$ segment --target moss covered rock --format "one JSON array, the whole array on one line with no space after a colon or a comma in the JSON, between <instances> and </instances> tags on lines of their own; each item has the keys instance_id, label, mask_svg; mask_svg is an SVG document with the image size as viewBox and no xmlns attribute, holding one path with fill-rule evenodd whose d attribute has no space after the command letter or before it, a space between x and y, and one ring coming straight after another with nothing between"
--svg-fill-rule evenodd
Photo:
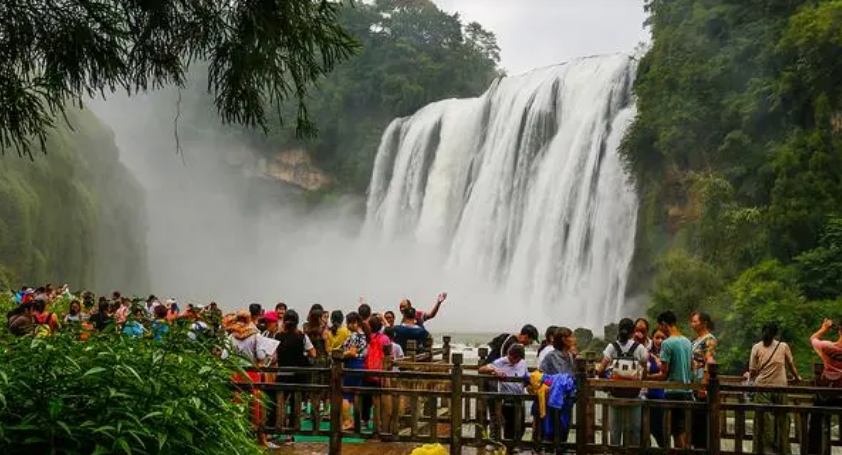
<instances>
[{"instance_id":1,"label":"moss covered rock","mask_svg":"<svg viewBox=\"0 0 842 455\"><path fill-rule=\"evenodd\" d=\"M0 274L6 286L16 286L22 283L69 283L74 288L87 288L100 290L121 289L130 292L146 292L149 286L146 256L144 199L141 187L119 160L119 153L112 134L89 110L69 110L66 123L62 121L50 136L44 149L32 154L34 159L18 158L13 151L6 150L0 163Z\"/></svg>"}]
</instances>

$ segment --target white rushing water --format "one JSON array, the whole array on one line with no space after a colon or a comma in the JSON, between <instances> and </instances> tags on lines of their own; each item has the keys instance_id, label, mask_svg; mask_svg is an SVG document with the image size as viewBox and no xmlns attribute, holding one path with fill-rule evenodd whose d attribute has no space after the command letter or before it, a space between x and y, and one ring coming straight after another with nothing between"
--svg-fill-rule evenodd
<instances>
[{"instance_id":1,"label":"white rushing water","mask_svg":"<svg viewBox=\"0 0 842 455\"><path fill-rule=\"evenodd\" d=\"M475 99L448 100L430 104L410 117L394 120L383 135L369 189L364 237L384 245L408 241L440 255L441 269L446 273L477 276L483 284L483 296L490 291L506 304L498 308L516 309L510 320L554 321L574 327L596 328L629 314L625 304L627 278L633 253L638 201L622 167L617 151L625 130L635 115L631 90L636 61L624 55L587 58L496 81L484 95ZM470 290L462 290L462 300L468 300Z\"/></svg>"}]
</instances>

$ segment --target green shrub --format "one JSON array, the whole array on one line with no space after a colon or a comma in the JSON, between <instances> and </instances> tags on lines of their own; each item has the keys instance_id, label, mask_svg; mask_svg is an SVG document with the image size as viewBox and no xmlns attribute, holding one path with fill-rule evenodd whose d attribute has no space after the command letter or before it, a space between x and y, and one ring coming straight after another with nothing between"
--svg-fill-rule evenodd
<instances>
[{"instance_id":1,"label":"green shrub","mask_svg":"<svg viewBox=\"0 0 842 455\"><path fill-rule=\"evenodd\" d=\"M93 454L114 453L137 454L261 454L249 427L247 403L235 403L229 385L231 374L237 370L236 363L211 356L207 347L189 340L184 333L175 332L164 342L110 335L97 335L85 342L78 342L76 336L67 332L48 338L25 337L0 345L0 454Z\"/></svg>"}]
</instances>

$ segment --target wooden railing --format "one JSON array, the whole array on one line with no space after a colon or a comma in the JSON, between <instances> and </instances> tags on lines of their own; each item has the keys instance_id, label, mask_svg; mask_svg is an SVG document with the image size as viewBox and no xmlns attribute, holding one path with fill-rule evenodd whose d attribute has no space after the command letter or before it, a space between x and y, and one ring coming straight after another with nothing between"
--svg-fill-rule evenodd
<instances>
[{"instance_id":1,"label":"wooden railing","mask_svg":"<svg viewBox=\"0 0 842 455\"><path fill-rule=\"evenodd\" d=\"M435 442L449 445L451 454L460 454L462 447L501 444L514 448L577 453L673 453L752 454L770 453L771 448L786 447L786 453L815 454L830 453L830 448L842 448L842 390L810 386L764 388L740 385L740 378L718 376L717 365L709 365L710 379L706 385L645 381L612 381L594 378L587 361L581 358L577 363L577 396L569 439L561 440L558 409L547 409L553 425L554 439L545 441L528 405L536 401L534 396L488 391L488 385L500 382L522 382L521 378L494 378L476 372L484 361L484 355L473 365L464 365L462 354L451 354L449 342L436 351L429 344L421 353L406 351L413 356L394 365L387 357L382 371L352 370L343 368L341 352L333 352L333 366L329 368L266 368L264 372L278 375L274 381L237 385L240 389L255 388L264 392L267 404L259 431L271 434L321 436L327 438L331 455L342 454L342 439L347 437L402 442ZM659 400L613 397L611 391L630 388L682 390L697 397L691 401L669 399ZM683 413L693 448L677 448L667 435L672 433L671 420L674 413ZM628 418L613 432L615 437L622 437L624 442L613 441L610 413L623 410L639 412L639 428ZM352 428L342 432L343 395L348 395L353 403ZM824 419L822 430L811 440L808 436L808 421ZM364 425L363 400L373 400L370 428ZM342 386L345 378L377 379L377 385L370 381L361 386ZM514 436L502 432L504 407L510 414ZM775 397L768 403L746 400L747 392ZM760 436L769 425L776 425L771 447ZM824 406L814 406L815 396L824 397ZM310 410L306 416L300 410L308 401ZM323 417L320 407L330 413Z\"/></svg>"}]
</instances>

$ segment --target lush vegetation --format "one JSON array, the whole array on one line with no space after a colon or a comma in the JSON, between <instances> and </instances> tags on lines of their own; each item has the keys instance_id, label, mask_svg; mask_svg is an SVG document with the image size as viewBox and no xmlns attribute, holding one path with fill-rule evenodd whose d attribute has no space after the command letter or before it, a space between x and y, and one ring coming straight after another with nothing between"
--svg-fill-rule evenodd
<instances>
[{"instance_id":1,"label":"lush vegetation","mask_svg":"<svg viewBox=\"0 0 842 455\"><path fill-rule=\"evenodd\" d=\"M116 286L127 291L144 291L149 288L146 259L144 199L139 185L119 161L118 152L111 134L88 110L69 109L66 115L67 122L47 135L45 148L50 150L49 157L34 155L32 159L0 159L0 284L4 289L24 283L68 283L74 286L94 288L98 285Z\"/></svg>"},{"instance_id":2,"label":"lush vegetation","mask_svg":"<svg viewBox=\"0 0 842 455\"><path fill-rule=\"evenodd\" d=\"M640 192L642 202L636 268L639 277L650 277L653 314L670 307L686 317L692 308L711 311L720 322L721 358L734 371L741 369L763 323L775 319L785 328L783 338L793 344L803 372L809 373L808 365L817 359L808 350L807 339L825 317L840 318L840 312L831 310L842 301L842 219L838 210L842 205L842 99L842 57L842 0L793 1L789 0L728 1L724 0L648 0L647 5L653 37L652 47L641 61L636 86L639 114L625 141L623 153Z\"/></svg>"},{"instance_id":3,"label":"lush vegetation","mask_svg":"<svg viewBox=\"0 0 842 455\"><path fill-rule=\"evenodd\" d=\"M69 100L80 104L83 97L120 89L136 92L171 84L183 86L190 63L199 60L209 62L206 89L223 121L263 127L267 125L267 107L292 99L303 101L309 85L354 51L356 44L335 20L340 4L330 1L233 0L229 1L183 0L176 2L141 2L110 0L69 0L58 5L37 0L19 0L0 4L0 59L5 64L0 74L0 147L14 147L19 154L31 154L33 138L43 146ZM295 115L300 133L311 133L313 128L304 105L300 104Z\"/></svg>"},{"instance_id":4,"label":"lush vegetation","mask_svg":"<svg viewBox=\"0 0 842 455\"><path fill-rule=\"evenodd\" d=\"M82 343L74 330L64 330L54 336L43 338L29 336L16 339L4 339L0 346L0 452L7 454L97 454L114 453L137 454L263 454L249 428L247 402L234 400L229 384L231 374L240 370L235 358L224 360L211 354L211 345L190 340L187 334L174 328L162 342L121 336L114 332L95 334ZM3 315L11 304L7 295L3 295L1 305Z\"/></svg>"},{"instance_id":5,"label":"lush vegetation","mask_svg":"<svg viewBox=\"0 0 842 455\"><path fill-rule=\"evenodd\" d=\"M358 55L339 65L308 92L307 107L319 131L317 136L307 139L298 138L295 130L282 122L298 109L294 103L284 103L278 111L267 114L268 136L258 132L246 133L256 146L270 155L285 149L304 147L321 167L335 178L340 189L361 192L367 187L381 134L390 121L396 117L409 115L429 103L447 98L475 96L485 91L492 80L499 75L499 51L494 34L484 29L477 23L464 23L457 14L449 14L440 10L429 0L379 0L373 3L359 2L339 10L338 23L362 44Z\"/></svg>"}]
</instances>

